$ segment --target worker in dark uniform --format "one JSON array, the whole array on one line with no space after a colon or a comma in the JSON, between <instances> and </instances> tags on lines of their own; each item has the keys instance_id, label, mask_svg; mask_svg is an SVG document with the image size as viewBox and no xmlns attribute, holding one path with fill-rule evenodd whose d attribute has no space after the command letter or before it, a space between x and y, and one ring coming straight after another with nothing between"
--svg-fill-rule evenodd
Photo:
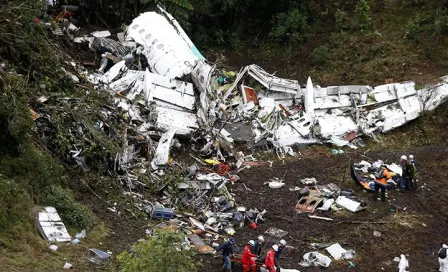
<instances>
[{"instance_id":1,"label":"worker in dark uniform","mask_svg":"<svg viewBox=\"0 0 448 272\"><path fill-rule=\"evenodd\" d=\"M234 238L231 237L224 243L217 248L215 252L216 254L216 251L222 251L222 255L224 263L223 267L223 271L226 272L231 272L232 270L230 256L233 255L233 245L235 245L235 241Z\"/></svg>"},{"instance_id":2,"label":"worker in dark uniform","mask_svg":"<svg viewBox=\"0 0 448 272\"><path fill-rule=\"evenodd\" d=\"M275 257L274 262L275 260L275 266L276 266L278 271L281 270L279 263L279 260L283 250L286 246L286 241L282 239L279 243L278 245L278 249L275 253Z\"/></svg>"},{"instance_id":3,"label":"worker in dark uniform","mask_svg":"<svg viewBox=\"0 0 448 272\"><path fill-rule=\"evenodd\" d=\"M264 258L261 257L262 248L264 244L265 241L263 236L261 234L257 239L254 246L252 246L251 251L251 253L256 254L254 255L260 256L258 260L257 258L257 262L264 263Z\"/></svg>"},{"instance_id":4,"label":"worker in dark uniform","mask_svg":"<svg viewBox=\"0 0 448 272\"><path fill-rule=\"evenodd\" d=\"M403 155L401 156L400 165L402 169L402 175L401 175L404 180L405 184L405 188L406 190L410 190L411 188L411 167L412 167L410 163L408 161L407 156Z\"/></svg>"}]
</instances>

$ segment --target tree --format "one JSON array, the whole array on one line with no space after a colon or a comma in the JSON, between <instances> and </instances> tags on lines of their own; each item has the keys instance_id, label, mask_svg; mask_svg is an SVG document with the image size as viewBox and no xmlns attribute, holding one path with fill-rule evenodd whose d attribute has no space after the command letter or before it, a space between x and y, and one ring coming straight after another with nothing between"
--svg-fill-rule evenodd
<instances>
[{"instance_id":1,"label":"tree","mask_svg":"<svg viewBox=\"0 0 448 272\"><path fill-rule=\"evenodd\" d=\"M356 6L355 12L356 14L356 21L357 27L361 30L366 30L371 29L372 25L372 21L370 12L370 8L368 3L367 0L359 0Z\"/></svg>"},{"instance_id":2,"label":"tree","mask_svg":"<svg viewBox=\"0 0 448 272\"><path fill-rule=\"evenodd\" d=\"M122 272L132 272L136 271L143 272L190 272L197 271L197 264L192 260L193 252L191 251L184 250L181 244L184 241L184 237L180 231L174 228L168 228L157 231L155 235L146 240L140 242L132 246L131 253L125 251L116 257L118 261L122 266Z\"/></svg>"}]
</instances>

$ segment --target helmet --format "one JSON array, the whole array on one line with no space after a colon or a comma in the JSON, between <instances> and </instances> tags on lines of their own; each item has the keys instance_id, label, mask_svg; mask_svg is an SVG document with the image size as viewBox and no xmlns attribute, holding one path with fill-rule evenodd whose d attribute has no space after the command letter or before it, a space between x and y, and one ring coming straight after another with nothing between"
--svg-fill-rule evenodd
<instances>
[{"instance_id":1,"label":"helmet","mask_svg":"<svg viewBox=\"0 0 448 272\"><path fill-rule=\"evenodd\" d=\"M255 244L254 240L250 240L248 243L249 245L254 246Z\"/></svg>"},{"instance_id":2,"label":"helmet","mask_svg":"<svg viewBox=\"0 0 448 272\"><path fill-rule=\"evenodd\" d=\"M407 156L406 155L402 155L401 158L401 160L407 160Z\"/></svg>"},{"instance_id":3,"label":"helmet","mask_svg":"<svg viewBox=\"0 0 448 272\"><path fill-rule=\"evenodd\" d=\"M274 251L278 251L279 248L278 245L273 245L272 248Z\"/></svg>"},{"instance_id":4,"label":"helmet","mask_svg":"<svg viewBox=\"0 0 448 272\"><path fill-rule=\"evenodd\" d=\"M414 160L414 156L413 155L409 155L409 160L412 160L410 161Z\"/></svg>"},{"instance_id":5,"label":"helmet","mask_svg":"<svg viewBox=\"0 0 448 272\"><path fill-rule=\"evenodd\" d=\"M286 241L282 239L281 241L280 239L280 244L284 246L286 246Z\"/></svg>"},{"instance_id":6,"label":"helmet","mask_svg":"<svg viewBox=\"0 0 448 272\"><path fill-rule=\"evenodd\" d=\"M265 241L263 236L261 235L259 236L257 237L259 238L257 238L259 242L263 243Z\"/></svg>"}]
</instances>

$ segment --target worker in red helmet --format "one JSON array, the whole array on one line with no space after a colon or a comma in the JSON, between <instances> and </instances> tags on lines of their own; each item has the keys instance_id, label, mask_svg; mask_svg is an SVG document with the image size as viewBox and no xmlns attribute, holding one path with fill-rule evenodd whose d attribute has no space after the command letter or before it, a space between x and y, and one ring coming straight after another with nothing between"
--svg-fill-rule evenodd
<instances>
[{"instance_id":1,"label":"worker in red helmet","mask_svg":"<svg viewBox=\"0 0 448 272\"><path fill-rule=\"evenodd\" d=\"M250 270L255 264L255 260L253 259L258 257L257 255L252 253L251 251L251 247L255 245L255 242L252 240L250 240L244 249L241 260L243 267L243 271L246 272L250 271Z\"/></svg>"},{"instance_id":2,"label":"worker in red helmet","mask_svg":"<svg viewBox=\"0 0 448 272\"><path fill-rule=\"evenodd\" d=\"M267 254L265 261L265 265L267 268L269 272L276 272L275 259L275 252L279 251L278 250L278 245L273 245L272 248Z\"/></svg>"}]
</instances>

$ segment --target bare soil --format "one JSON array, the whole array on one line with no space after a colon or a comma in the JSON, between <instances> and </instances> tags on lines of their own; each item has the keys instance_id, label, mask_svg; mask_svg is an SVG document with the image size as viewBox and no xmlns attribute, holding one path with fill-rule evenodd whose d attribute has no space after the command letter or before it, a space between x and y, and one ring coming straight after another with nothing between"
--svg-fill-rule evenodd
<instances>
[{"instance_id":1,"label":"bare soil","mask_svg":"<svg viewBox=\"0 0 448 272\"><path fill-rule=\"evenodd\" d=\"M357 267L349 269L349 261L333 261L328 271L397 271L398 263L393 262L394 257L404 254L408 254L411 271L437 271L438 267L437 251L442 243L446 243L448 228L448 214L443 203L447 199L448 193L446 182L448 174L445 170L448 165L448 146L433 146L409 150L407 154L414 154L420 165L419 188L415 191L400 192L389 191L386 203L372 200L372 194L365 191L351 179L349 171L349 162L357 162L365 158L361 152L354 151L340 155L329 155L329 150L319 152L307 150L301 152L295 159L283 164L280 162L271 166L255 167L241 172L241 182L231 188L238 203L249 208L267 209L268 213L266 221L260 224L258 229L252 230L247 226L237 230L235 238L240 251L248 241L263 233L271 226L290 232L285 238L289 246L284 252L281 261L282 268L294 268L303 271L315 271L319 268L303 268L297 265L302 259L303 254L314 250L309 247L310 242L340 243L345 249L352 249L356 251L357 257L353 261ZM320 215L333 218L332 222L308 218L306 214L300 214L295 211L295 205L298 201L297 192L290 192L289 188L296 186L303 187L299 180L314 176L320 184L336 183L341 189L348 188L353 189L358 197L367 203L367 209L354 213L348 211L338 212L330 211ZM202 256L203 271L221 271L222 260L211 256ZM403 153L391 152L369 153L365 154L372 159L397 161ZM280 189L271 189L262 183L274 177L284 179L286 186ZM262 252L265 254L270 246L277 241L270 239ZM352 223L357 221L368 222L386 222L386 224ZM382 232L380 237L373 237L374 230ZM241 265L236 264L233 271L242 271ZM252 192L244 189L243 182Z\"/></svg>"}]
</instances>

